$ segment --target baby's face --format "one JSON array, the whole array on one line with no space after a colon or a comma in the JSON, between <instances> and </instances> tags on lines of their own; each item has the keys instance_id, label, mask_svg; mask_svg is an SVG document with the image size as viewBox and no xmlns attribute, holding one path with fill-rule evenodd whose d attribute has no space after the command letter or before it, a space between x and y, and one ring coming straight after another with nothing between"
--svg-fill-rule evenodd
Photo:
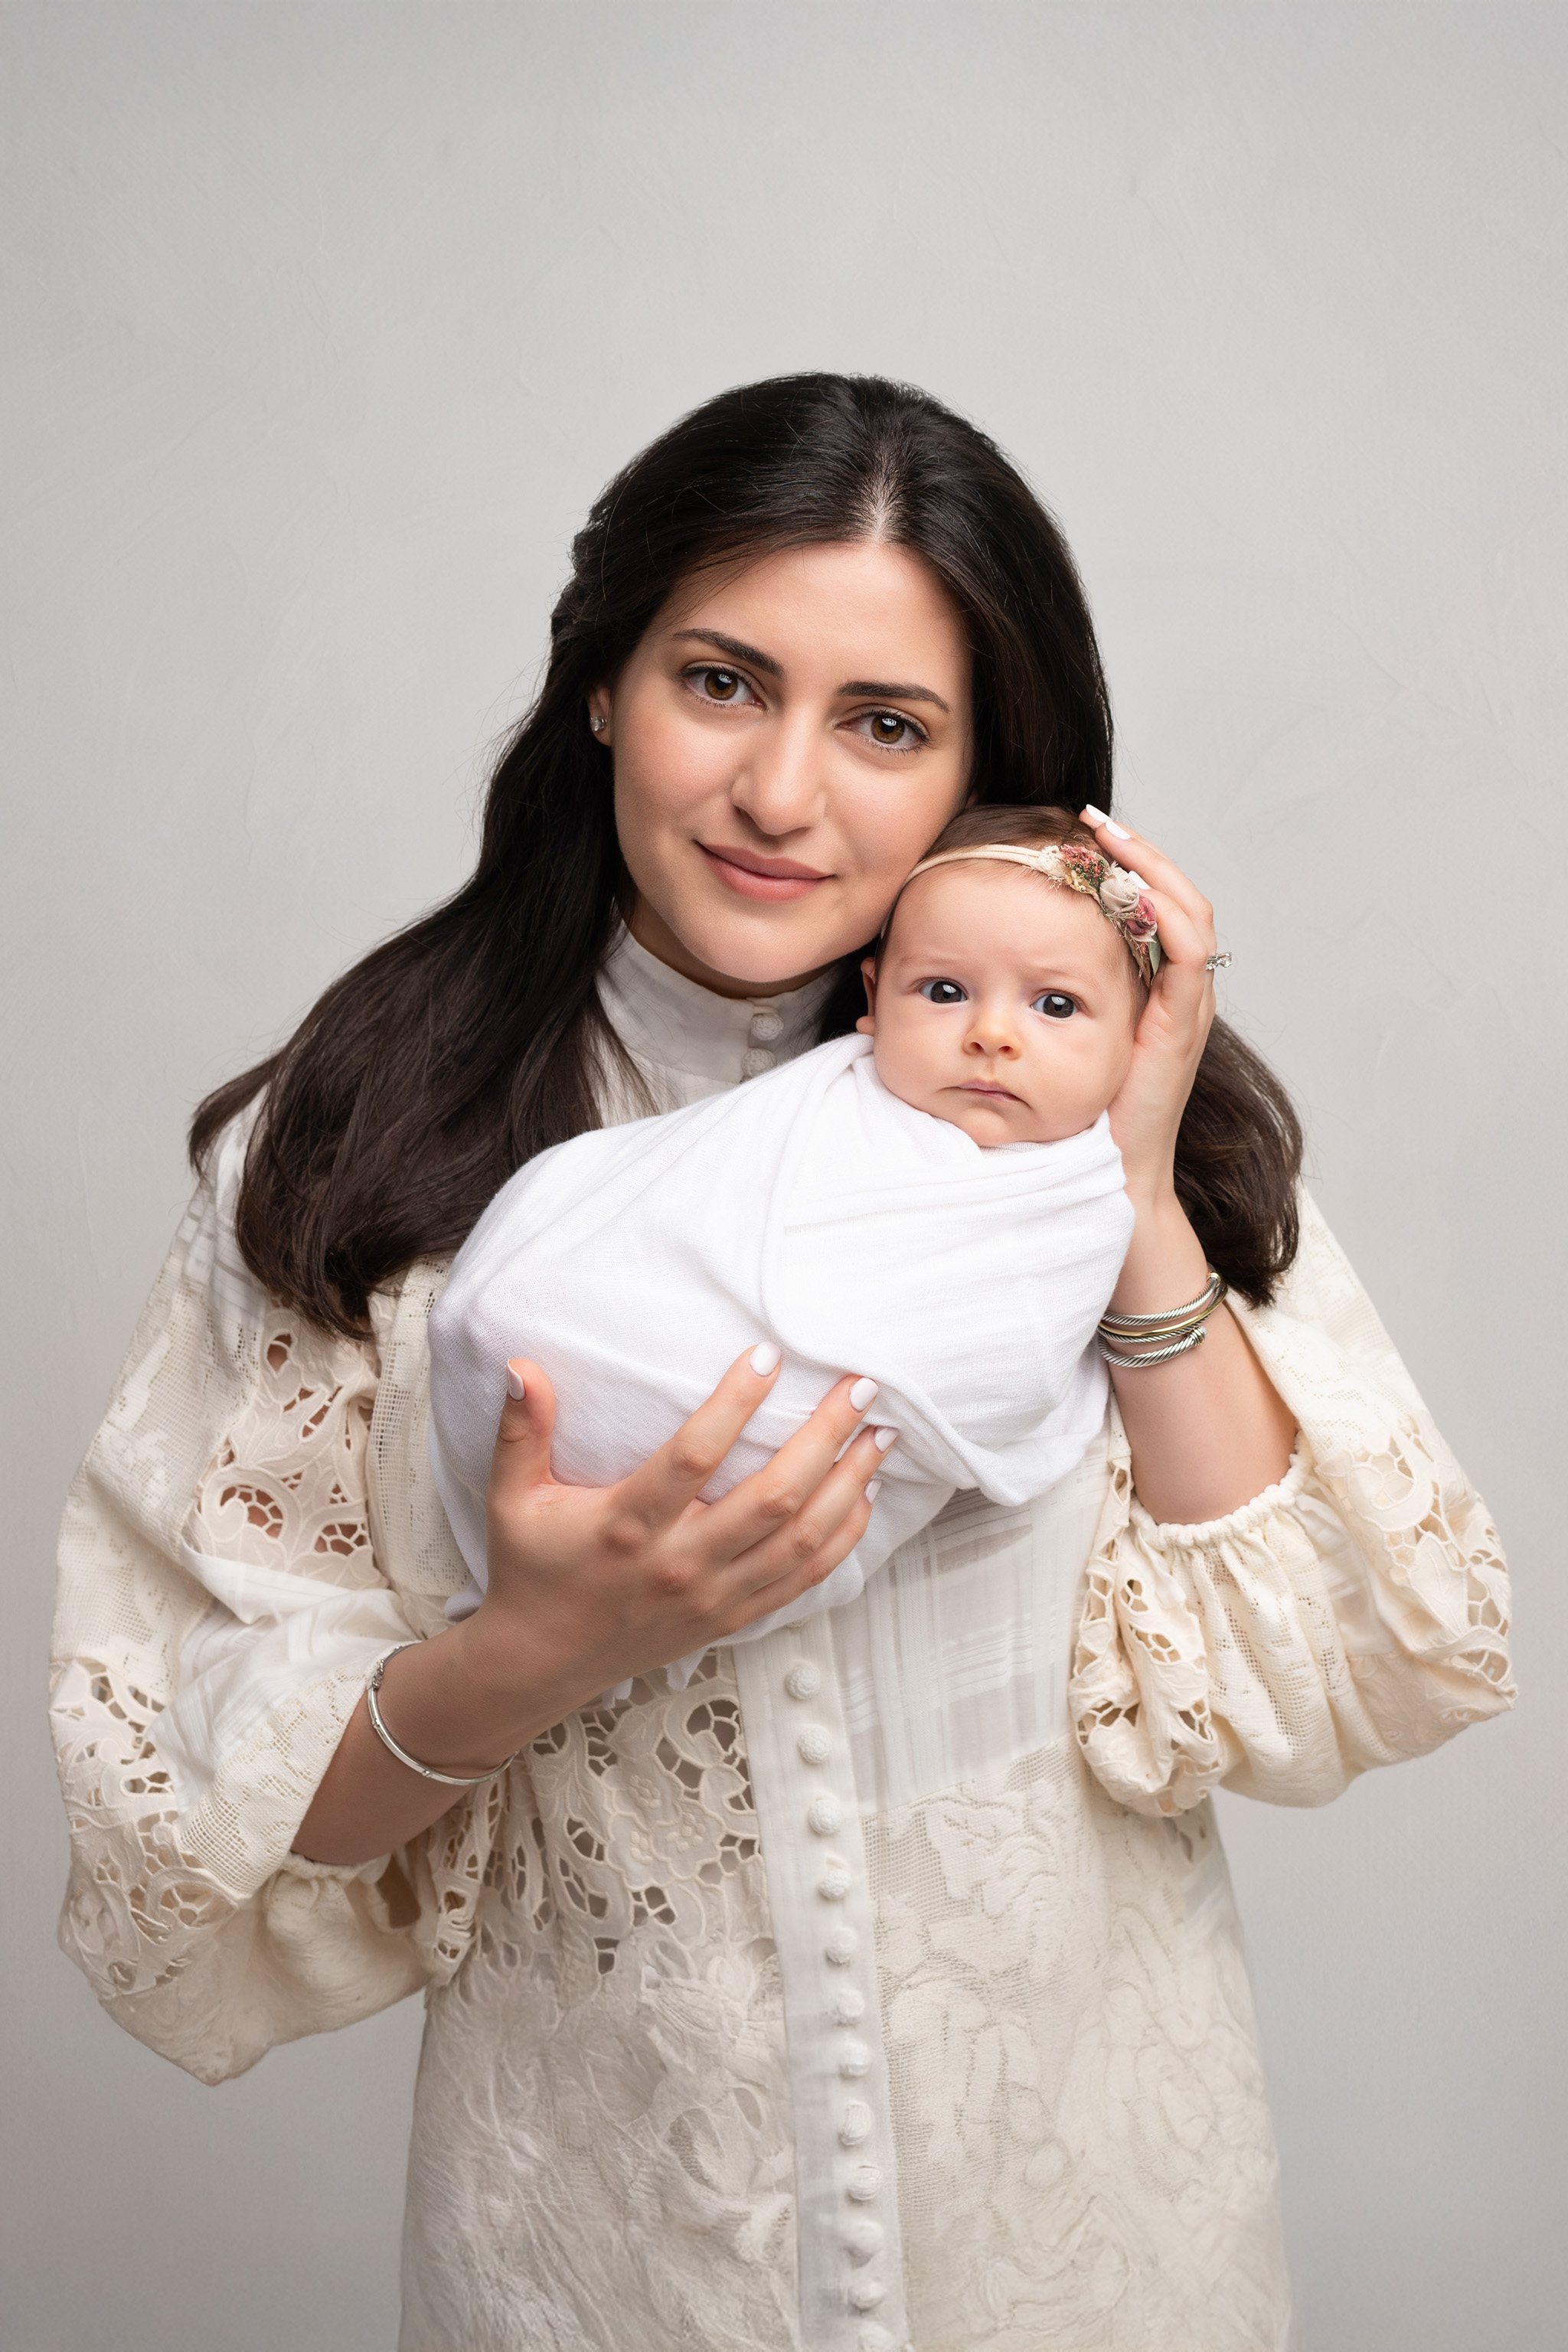
<instances>
[{"instance_id":1,"label":"baby's face","mask_svg":"<svg viewBox=\"0 0 1568 2352\"><path fill-rule=\"evenodd\" d=\"M877 975L868 958L863 966L872 1009L857 1025L874 1037L877 1071L890 1092L917 1108L958 1126L982 1146L1064 1139L1089 1128L1113 1099L1128 1070L1144 994L1121 937L1090 899L1004 862L974 861L932 870L911 884L898 904Z\"/></svg>"}]
</instances>

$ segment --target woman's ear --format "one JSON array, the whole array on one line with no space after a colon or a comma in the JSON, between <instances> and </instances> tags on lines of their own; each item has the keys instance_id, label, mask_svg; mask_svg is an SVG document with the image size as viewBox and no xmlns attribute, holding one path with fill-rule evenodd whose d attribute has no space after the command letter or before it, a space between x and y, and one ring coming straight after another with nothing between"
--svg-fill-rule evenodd
<instances>
[{"instance_id":1,"label":"woman's ear","mask_svg":"<svg viewBox=\"0 0 1568 2352\"><path fill-rule=\"evenodd\" d=\"M868 955L863 961L860 967L868 1000L868 1012L856 1022L857 1032L874 1036L877 977L876 959Z\"/></svg>"}]
</instances>

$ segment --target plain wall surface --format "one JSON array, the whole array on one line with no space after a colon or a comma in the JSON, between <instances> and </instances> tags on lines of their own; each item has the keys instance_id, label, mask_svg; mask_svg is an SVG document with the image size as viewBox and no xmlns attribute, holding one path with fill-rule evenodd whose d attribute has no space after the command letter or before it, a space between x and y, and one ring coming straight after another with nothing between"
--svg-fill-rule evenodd
<instances>
[{"instance_id":1,"label":"plain wall surface","mask_svg":"<svg viewBox=\"0 0 1568 2352\"><path fill-rule=\"evenodd\" d=\"M674 415L728 383L812 364L907 375L977 418L1021 463L1065 523L1095 602L1121 729L1120 806L1204 881L1236 960L1221 1003L1283 1071L1307 1116L1315 1190L1504 1532L1518 1576L1521 1710L1310 1815L1222 1804L1255 1970L1307 2352L1545 2352L1563 2344L1563 1606L1559 1587L1564 642L1568 16L1561 6L581 5L10 5L0 18L6 335L5 1211L8 1244L6 1749L5 2352L392 2352L399 2200L418 2005L274 2055L240 2083L205 2091L113 2029L52 1943L66 1843L41 1715L57 1513L187 1192L181 1133L194 1099L288 1029L331 974L462 877L489 745L529 696L571 534L604 478Z\"/></svg>"}]
</instances>

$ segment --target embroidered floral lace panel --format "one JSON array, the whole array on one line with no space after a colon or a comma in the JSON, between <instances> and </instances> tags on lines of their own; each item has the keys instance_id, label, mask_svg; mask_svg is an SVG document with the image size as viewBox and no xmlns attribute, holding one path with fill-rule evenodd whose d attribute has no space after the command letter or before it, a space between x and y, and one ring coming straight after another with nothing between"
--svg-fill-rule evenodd
<instances>
[{"instance_id":1,"label":"embroidered floral lace panel","mask_svg":"<svg viewBox=\"0 0 1568 2352\"><path fill-rule=\"evenodd\" d=\"M1225 1864L1206 1804L1174 1821L1150 1821L1115 1807L1092 1782L1069 1740L998 1772L868 1823L913 2343L923 2352L1280 2352L1289 2339L1289 2293L1276 2209L1276 2159L1245 1966Z\"/></svg>"},{"instance_id":2,"label":"embroidered floral lace panel","mask_svg":"<svg viewBox=\"0 0 1568 2352\"><path fill-rule=\"evenodd\" d=\"M491 1800L494 1817L462 1967L431 1998L416 2106L405 2244L404 2352L506 2352L530 2347L643 2346L795 2347L795 2163L778 1967L729 1653L709 1653L686 1691L638 1681L625 1706L585 1710L534 1743Z\"/></svg>"}]
</instances>

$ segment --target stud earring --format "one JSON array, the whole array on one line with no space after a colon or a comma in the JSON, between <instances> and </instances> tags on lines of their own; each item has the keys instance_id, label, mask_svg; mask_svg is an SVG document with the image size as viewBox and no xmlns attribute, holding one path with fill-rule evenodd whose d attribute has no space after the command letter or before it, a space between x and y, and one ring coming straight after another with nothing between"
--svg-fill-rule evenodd
<instances>
[{"instance_id":1,"label":"stud earring","mask_svg":"<svg viewBox=\"0 0 1568 2352\"><path fill-rule=\"evenodd\" d=\"M603 729L606 722L603 717L595 715L591 717L590 721L591 728L594 731L597 732Z\"/></svg>"}]
</instances>

